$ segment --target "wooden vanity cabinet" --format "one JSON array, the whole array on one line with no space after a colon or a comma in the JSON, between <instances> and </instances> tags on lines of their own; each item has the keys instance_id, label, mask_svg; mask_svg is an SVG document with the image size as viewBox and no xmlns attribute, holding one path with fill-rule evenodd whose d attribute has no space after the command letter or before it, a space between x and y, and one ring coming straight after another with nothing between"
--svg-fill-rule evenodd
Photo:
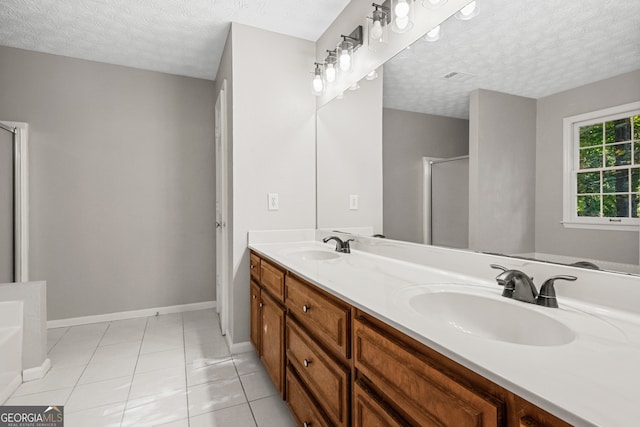
<instances>
[{"instance_id":1,"label":"wooden vanity cabinet","mask_svg":"<svg viewBox=\"0 0 640 427\"><path fill-rule=\"evenodd\" d=\"M250 283L250 336L251 342L259 356L261 351L260 341L262 318L262 311L261 289L258 283L254 281L252 276Z\"/></svg>"}]
</instances>

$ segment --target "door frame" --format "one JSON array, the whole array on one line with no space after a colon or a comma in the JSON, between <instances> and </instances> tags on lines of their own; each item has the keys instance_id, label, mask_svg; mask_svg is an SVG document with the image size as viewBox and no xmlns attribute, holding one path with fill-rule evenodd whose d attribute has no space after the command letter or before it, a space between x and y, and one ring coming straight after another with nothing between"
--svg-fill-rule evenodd
<instances>
[{"instance_id":1,"label":"door frame","mask_svg":"<svg viewBox=\"0 0 640 427\"><path fill-rule=\"evenodd\" d=\"M229 331L230 308L229 299L229 241L228 218L228 144L227 115L227 83L226 78L223 82L215 104L215 117L217 129L215 133L216 201L216 292L216 310L220 317L220 323L222 334L227 335Z\"/></svg>"},{"instance_id":2,"label":"door frame","mask_svg":"<svg viewBox=\"0 0 640 427\"><path fill-rule=\"evenodd\" d=\"M29 212L28 171L28 124L23 122L3 121L2 119L1 123L14 129L14 233L14 262L15 282L27 282L29 278Z\"/></svg>"}]
</instances>

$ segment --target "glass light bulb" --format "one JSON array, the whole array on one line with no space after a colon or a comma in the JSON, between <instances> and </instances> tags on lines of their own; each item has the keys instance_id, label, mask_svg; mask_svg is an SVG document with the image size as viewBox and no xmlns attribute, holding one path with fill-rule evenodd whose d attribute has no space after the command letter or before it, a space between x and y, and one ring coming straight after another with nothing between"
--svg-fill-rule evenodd
<instances>
[{"instance_id":1,"label":"glass light bulb","mask_svg":"<svg viewBox=\"0 0 640 427\"><path fill-rule=\"evenodd\" d=\"M322 92L324 88L324 83L321 76L322 75L316 74L313 80L313 89L314 93L318 94L322 93Z\"/></svg>"},{"instance_id":2,"label":"glass light bulb","mask_svg":"<svg viewBox=\"0 0 640 427\"><path fill-rule=\"evenodd\" d=\"M343 50L339 58L340 68L343 71L349 71L351 67L351 57L349 54L347 50Z\"/></svg>"},{"instance_id":3,"label":"glass light bulb","mask_svg":"<svg viewBox=\"0 0 640 427\"><path fill-rule=\"evenodd\" d=\"M410 7L407 1L408 0L398 0L398 2L395 7L394 11L396 18L400 18L407 17L409 13L410 9Z\"/></svg>"},{"instance_id":4,"label":"glass light bulb","mask_svg":"<svg viewBox=\"0 0 640 427\"><path fill-rule=\"evenodd\" d=\"M424 38L427 41L431 41L431 42L439 40L441 35L441 29L440 25L438 25L430 31L428 32Z\"/></svg>"},{"instance_id":5,"label":"glass light bulb","mask_svg":"<svg viewBox=\"0 0 640 427\"><path fill-rule=\"evenodd\" d=\"M374 20L373 23L370 33L371 38L378 40L383 37L383 30L382 25L380 20Z\"/></svg>"},{"instance_id":6,"label":"glass light bulb","mask_svg":"<svg viewBox=\"0 0 640 427\"><path fill-rule=\"evenodd\" d=\"M375 69L366 75L365 79L369 81L372 80L376 79L378 76L377 72Z\"/></svg>"},{"instance_id":7,"label":"glass light bulb","mask_svg":"<svg viewBox=\"0 0 640 427\"><path fill-rule=\"evenodd\" d=\"M403 16L405 17L396 17L395 22L396 27L400 30L403 30L407 28L409 24L409 17L407 16Z\"/></svg>"},{"instance_id":8,"label":"glass light bulb","mask_svg":"<svg viewBox=\"0 0 640 427\"><path fill-rule=\"evenodd\" d=\"M327 82L331 83L335 81L336 79L336 69L333 63L326 64L325 75Z\"/></svg>"},{"instance_id":9,"label":"glass light bulb","mask_svg":"<svg viewBox=\"0 0 640 427\"><path fill-rule=\"evenodd\" d=\"M473 14L475 10L476 6L476 1L472 1L460 10L461 15L465 17L467 17Z\"/></svg>"}]
</instances>

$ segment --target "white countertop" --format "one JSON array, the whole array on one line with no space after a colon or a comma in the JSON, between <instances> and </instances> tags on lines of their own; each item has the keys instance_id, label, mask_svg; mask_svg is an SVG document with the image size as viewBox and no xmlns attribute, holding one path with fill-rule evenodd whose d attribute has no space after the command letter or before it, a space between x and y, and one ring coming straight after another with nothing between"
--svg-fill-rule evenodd
<instances>
[{"instance_id":1,"label":"white countertop","mask_svg":"<svg viewBox=\"0 0 640 427\"><path fill-rule=\"evenodd\" d=\"M536 346L516 344L469 335L440 322L430 321L411 307L407 299L425 285L450 284L474 285L469 288L471 292L500 295L502 289L490 278L486 280L354 250L349 254L340 254L336 259L308 260L298 255L305 250L332 250L334 246L313 241L290 243L253 243L250 248L341 299L387 323L441 353L573 425L628 426L637 422L637 407L640 402L640 317L626 312L602 309L576 300L558 297L560 309L552 309L504 299L506 304L526 304L527 308L558 320L577 333L576 338L567 344L552 346ZM532 332L539 325L531 324ZM486 316L496 315L487 311Z\"/></svg>"}]
</instances>

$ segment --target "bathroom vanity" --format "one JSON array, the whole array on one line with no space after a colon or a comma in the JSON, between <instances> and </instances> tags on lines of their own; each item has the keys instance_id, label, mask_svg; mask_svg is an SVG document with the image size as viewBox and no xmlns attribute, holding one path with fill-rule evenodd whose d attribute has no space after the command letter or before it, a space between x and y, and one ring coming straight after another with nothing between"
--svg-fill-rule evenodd
<instances>
[{"instance_id":1,"label":"bathroom vanity","mask_svg":"<svg viewBox=\"0 0 640 427\"><path fill-rule=\"evenodd\" d=\"M251 244L251 340L278 391L287 402L299 426L403 426L408 425L497 426L629 425L632 421L633 385L640 377L635 361L640 360L639 327L635 316L604 319L585 309L585 305L559 296L560 309L553 309L501 298L501 289L491 280L495 275L487 265L487 280L355 250L350 254L337 254L330 245L308 242ZM605 360L610 361L598 369L584 371Z\"/></svg>"}]
</instances>

